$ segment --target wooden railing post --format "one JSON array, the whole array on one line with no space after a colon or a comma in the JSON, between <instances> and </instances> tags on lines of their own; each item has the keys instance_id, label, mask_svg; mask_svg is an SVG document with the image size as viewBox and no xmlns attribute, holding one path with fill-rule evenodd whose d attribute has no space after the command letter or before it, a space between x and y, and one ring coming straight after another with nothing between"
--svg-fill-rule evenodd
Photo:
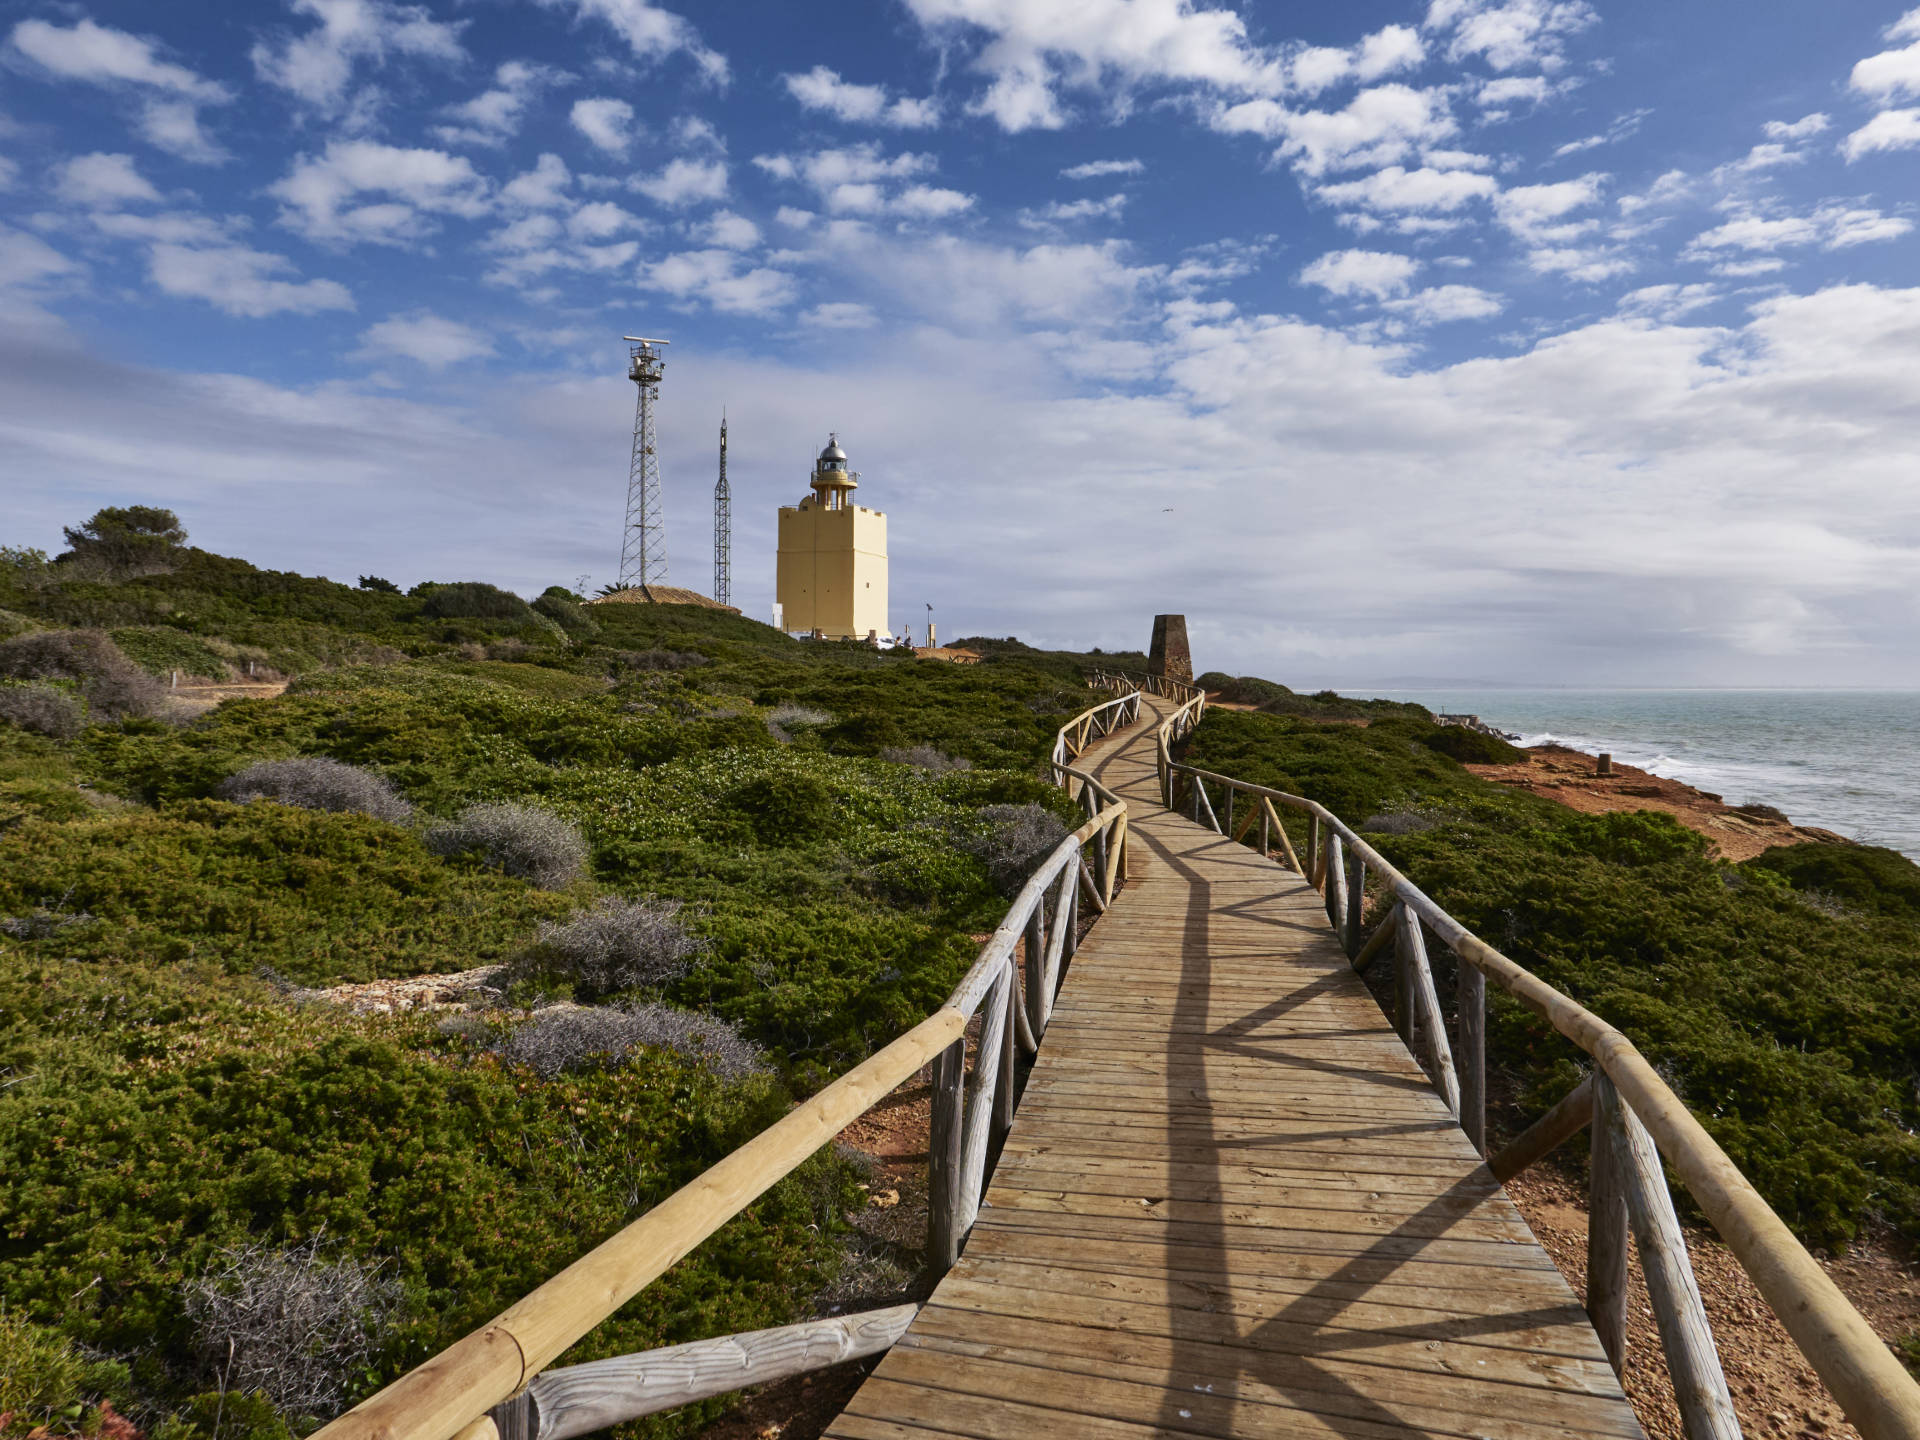
<instances>
[{"instance_id":1,"label":"wooden railing post","mask_svg":"<svg viewBox=\"0 0 1920 1440\"><path fill-rule=\"evenodd\" d=\"M929 1151L929 1260L935 1274L943 1274L957 1261L959 1232L957 1222L960 1200L963 1129L962 1117L966 1046L964 1036L934 1058L932 1069L932 1104Z\"/></svg>"},{"instance_id":2,"label":"wooden railing post","mask_svg":"<svg viewBox=\"0 0 1920 1440\"><path fill-rule=\"evenodd\" d=\"M1366 866L1363 858L1357 850L1350 854L1344 943L1347 954L1350 959L1356 954L1360 945L1365 903Z\"/></svg>"},{"instance_id":3,"label":"wooden railing post","mask_svg":"<svg viewBox=\"0 0 1920 1440\"><path fill-rule=\"evenodd\" d=\"M1624 1363L1628 1265L1627 1242L1628 1218L1618 1145L1605 1126L1596 1122L1591 1130L1586 1310L1616 1375L1622 1372ZM1598 1069L1592 1074L1595 1121L1618 1103L1613 1083Z\"/></svg>"},{"instance_id":4,"label":"wooden railing post","mask_svg":"<svg viewBox=\"0 0 1920 1440\"><path fill-rule=\"evenodd\" d=\"M1339 833L1328 826L1322 862L1325 884L1323 899L1329 923L1338 936L1343 928L1345 908L1344 846Z\"/></svg>"},{"instance_id":5,"label":"wooden railing post","mask_svg":"<svg viewBox=\"0 0 1920 1440\"><path fill-rule=\"evenodd\" d=\"M1656 1147L1641 1123L1610 1084L1600 1093L1595 1137L1605 1133L1611 1160L1617 1165L1657 1327L1688 1440L1740 1440L1741 1433Z\"/></svg>"},{"instance_id":6,"label":"wooden railing post","mask_svg":"<svg viewBox=\"0 0 1920 1440\"><path fill-rule=\"evenodd\" d=\"M1414 994L1414 969L1411 951L1412 945L1419 940L1419 917L1403 905L1398 912L1398 930L1394 946L1394 970L1395 990L1393 1019L1396 1031L1405 1045L1412 1051L1418 1032Z\"/></svg>"},{"instance_id":7,"label":"wooden railing post","mask_svg":"<svg viewBox=\"0 0 1920 1440\"><path fill-rule=\"evenodd\" d=\"M1324 873L1324 856L1322 842L1322 826L1318 814L1310 814L1307 845L1308 875L1309 882L1317 891L1321 886Z\"/></svg>"},{"instance_id":8,"label":"wooden railing post","mask_svg":"<svg viewBox=\"0 0 1920 1440\"><path fill-rule=\"evenodd\" d=\"M1460 1088L1460 1123L1477 1154L1486 1155L1485 1122L1485 1051L1486 995L1484 974L1456 956L1457 984L1456 992L1457 1006L1455 1058Z\"/></svg>"}]
</instances>

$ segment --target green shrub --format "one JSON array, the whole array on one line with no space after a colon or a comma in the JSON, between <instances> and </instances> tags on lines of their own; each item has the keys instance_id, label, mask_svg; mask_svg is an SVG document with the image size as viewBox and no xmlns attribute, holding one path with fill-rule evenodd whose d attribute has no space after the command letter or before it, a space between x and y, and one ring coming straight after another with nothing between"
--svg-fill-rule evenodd
<instances>
[{"instance_id":1,"label":"green shrub","mask_svg":"<svg viewBox=\"0 0 1920 1440\"><path fill-rule=\"evenodd\" d=\"M63 529L70 551L62 560L99 562L114 573L126 573L169 563L189 538L173 511L153 506L103 507L82 525Z\"/></svg>"},{"instance_id":2,"label":"green shrub","mask_svg":"<svg viewBox=\"0 0 1920 1440\"><path fill-rule=\"evenodd\" d=\"M1437 726L1418 738L1429 749L1463 764L1521 764L1528 758L1527 752L1497 736L1462 726Z\"/></svg>"},{"instance_id":3,"label":"green shrub","mask_svg":"<svg viewBox=\"0 0 1920 1440\"><path fill-rule=\"evenodd\" d=\"M1780 876L1797 890L1829 894L1851 909L1901 919L1920 920L1920 866L1894 850L1857 845L1801 844L1772 847L1742 868Z\"/></svg>"},{"instance_id":4,"label":"green shrub","mask_svg":"<svg viewBox=\"0 0 1920 1440\"><path fill-rule=\"evenodd\" d=\"M11 1423L0 1423L0 1433L26 1432L45 1425L53 1434L82 1433L86 1428L87 1412L105 1401L125 1406L132 1379L124 1363L87 1357L57 1330L30 1322L16 1309L0 1303L0 1416L10 1417Z\"/></svg>"},{"instance_id":5,"label":"green shrub","mask_svg":"<svg viewBox=\"0 0 1920 1440\"><path fill-rule=\"evenodd\" d=\"M730 809L742 820L748 833L762 844L787 845L825 838L832 830L834 819L833 795L821 781L810 774L774 772L751 780L733 790L728 798Z\"/></svg>"},{"instance_id":6,"label":"green shrub","mask_svg":"<svg viewBox=\"0 0 1920 1440\"><path fill-rule=\"evenodd\" d=\"M551 620L570 635L583 638L599 634L600 626L567 591L560 587L550 587L532 603L532 610Z\"/></svg>"},{"instance_id":7,"label":"green shrub","mask_svg":"<svg viewBox=\"0 0 1920 1440\"><path fill-rule=\"evenodd\" d=\"M484 582L469 581L418 586L413 594L424 599L423 614L436 619L470 618L475 619L526 619L530 609L520 597Z\"/></svg>"}]
</instances>

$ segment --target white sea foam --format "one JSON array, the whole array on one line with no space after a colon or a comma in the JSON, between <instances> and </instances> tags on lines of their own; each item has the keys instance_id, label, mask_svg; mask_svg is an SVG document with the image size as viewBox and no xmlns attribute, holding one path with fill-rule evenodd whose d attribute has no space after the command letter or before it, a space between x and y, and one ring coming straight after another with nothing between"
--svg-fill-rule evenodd
<instances>
[{"instance_id":1,"label":"white sea foam","mask_svg":"<svg viewBox=\"0 0 1920 1440\"><path fill-rule=\"evenodd\" d=\"M1920 693L1839 691L1510 691L1394 693L1438 710L1474 712L1491 725L1522 736L1522 745L1558 744L1587 753L1611 753L1615 761L1722 796L1729 804L1764 803L1778 807L1799 824L1820 826L1920 858Z\"/></svg>"}]
</instances>

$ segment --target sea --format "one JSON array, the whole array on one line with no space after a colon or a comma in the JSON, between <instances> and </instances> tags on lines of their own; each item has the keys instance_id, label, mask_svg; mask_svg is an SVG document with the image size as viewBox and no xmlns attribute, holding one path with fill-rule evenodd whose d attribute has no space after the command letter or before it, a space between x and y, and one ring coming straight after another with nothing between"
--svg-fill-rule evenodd
<instances>
[{"instance_id":1,"label":"sea","mask_svg":"<svg viewBox=\"0 0 1920 1440\"><path fill-rule=\"evenodd\" d=\"M1415 701L1437 712L1469 713L1531 745L1558 743L1589 753L1611 753L1616 760L1721 796L1729 804L1766 803L1782 810L1797 824L1826 828L1862 842L1891 848L1920 863L1920 691L1817 690L1481 689L1424 688L1370 692L1385 698Z\"/></svg>"}]
</instances>

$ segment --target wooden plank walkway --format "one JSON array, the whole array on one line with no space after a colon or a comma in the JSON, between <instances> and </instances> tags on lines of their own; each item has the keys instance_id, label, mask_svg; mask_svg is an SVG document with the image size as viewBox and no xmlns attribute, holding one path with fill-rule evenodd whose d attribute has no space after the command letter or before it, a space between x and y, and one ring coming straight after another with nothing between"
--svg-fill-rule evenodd
<instances>
[{"instance_id":1,"label":"wooden plank walkway","mask_svg":"<svg viewBox=\"0 0 1920 1440\"><path fill-rule=\"evenodd\" d=\"M1153 702L1156 715L1083 759L1131 804L1132 883L1075 956L966 1253L827 1433L842 1440L900 1440L931 1435L1129 1440L1143 1435L1405 1437L1636 1437L1642 1434L1577 1300L1484 1166L1341 952L1314 891L1298 877L1159 807L1151 737L1167 702Z\"/></svg>"}]
</instances>

